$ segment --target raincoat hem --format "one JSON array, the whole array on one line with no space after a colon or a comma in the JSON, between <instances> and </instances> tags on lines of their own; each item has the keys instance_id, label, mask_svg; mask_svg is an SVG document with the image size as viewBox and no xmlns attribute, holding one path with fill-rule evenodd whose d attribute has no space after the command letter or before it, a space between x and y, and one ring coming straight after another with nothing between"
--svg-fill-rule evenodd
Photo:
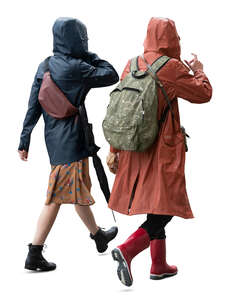
<instances>
[{"instance_id":1,"label":"raincoat hem","mask_svg":"<svg viewBox=\"0 0 236 300\"><path fill-rule=\"evenodd\" d=\"M153 209L147 210L149 209L139 210L136 209L135 212L131 211L130 212L123 210L122 210L118 208L110 207L109 205L109 208L119 213L124 214L129 216L133 215L144 214L151 214L164 215L168 215L180 217L186 219L190 219L194 218L194 215L190 213L188 214L184 214L180 212L163 210L156 209L158 210Z\"/></svg>"}]
</instances>

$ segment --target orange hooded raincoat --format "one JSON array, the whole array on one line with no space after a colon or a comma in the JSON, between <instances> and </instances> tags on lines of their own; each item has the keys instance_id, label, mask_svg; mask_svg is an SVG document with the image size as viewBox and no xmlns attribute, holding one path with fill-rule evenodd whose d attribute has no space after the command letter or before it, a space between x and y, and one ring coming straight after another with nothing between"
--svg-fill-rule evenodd
<instances>
[{"instance_id":1,"label":"orange hooded raincoat","mask_svg":"<svg viewBox=\"0 0 236 300\"><path fill-rule=\"evenodd\" d=\"M160 131L159 136L155 143L146 152L120 151L118 168L115 179L109 203L109 207L118 212L129 215L150 213L177 216L185 218L193 218L192 212L189 202L186 190L184 167L185 167L185 148L184 137L181 131L178 104L177 98L173 103L174 119L169 111ZM176 30L175 24L172 20L152 17L148 25L147 34L144 44L144 56L148 63L152 64L159 56L166 55L172 58L166 64L158 73L158 77L162 82L170 100L179 97L194 103L204 103L210 101L212 94L212 89L208 79L202 70L198 70L193 75L189 74L189 69L180 61L180 48L179 37ZM158 95L159 102L157 116L158 121L167 104L159 88ZM130 68L130 60L122 73L121 81L129 72ZM146 65L139 56L139 70L146 70ZM117 150L111 147L111 152L116 152Z\"/></svg>"}]
</instances>

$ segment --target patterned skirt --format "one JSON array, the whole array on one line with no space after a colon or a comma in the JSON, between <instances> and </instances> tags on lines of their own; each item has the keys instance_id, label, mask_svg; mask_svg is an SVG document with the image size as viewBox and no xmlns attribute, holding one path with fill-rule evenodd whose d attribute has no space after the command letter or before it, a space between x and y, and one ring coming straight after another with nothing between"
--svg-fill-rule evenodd
<instances>
[{"instance_id":1,"label":"patterned skirt","mask_svg":"<svg viewBox=\"0 0 236 300\"><path fill-rule=\"evenodd\" d=\"M90 205L96 203L90 193L91 187L91 182L89 174L89 162L88 158L81 160L66 164L56 165L51 165L51 169L48 186L47 194L47 198L45 204L47 205L53 202L58 204L71 203L71 204Z\"/></svg>"}]
</instances>

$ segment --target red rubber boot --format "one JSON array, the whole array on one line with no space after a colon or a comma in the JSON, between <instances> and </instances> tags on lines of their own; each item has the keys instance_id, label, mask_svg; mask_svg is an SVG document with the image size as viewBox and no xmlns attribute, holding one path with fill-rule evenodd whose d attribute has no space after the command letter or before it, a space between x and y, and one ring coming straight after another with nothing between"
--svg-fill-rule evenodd
<instances>
[{"instance_id":1,"label":"red rubber boot","mask_svg":"<svg viewBox=\"0 0 236 300\"><path fill-rule=\"evenodd\" d=\"M127 286L131 286L133 282L133 280L130 267L132 259L139 253L145 249L149 247L150 241L150 239L148 233L142 228L140 228L135 232L122 244L116 248L112 250L112 256L114 260L118 261L119 265L118 266L117 273L120 280L123 284Z\"/></svg>"},{"instance_id":2,"label":"red rubber boot","mask_svg":"<svg viewBox=\"0 0 236 300\"><path fill-rule=\"evenodd\" d=\"M173 276L177 274L177 267L175 266L169 266L166 261L166 244L165 239L155 239L150 242L150 249L152 261L152 264L150 274L150 279L156 280L161 279L168 277Z\"/></svg>"}]
</instances>

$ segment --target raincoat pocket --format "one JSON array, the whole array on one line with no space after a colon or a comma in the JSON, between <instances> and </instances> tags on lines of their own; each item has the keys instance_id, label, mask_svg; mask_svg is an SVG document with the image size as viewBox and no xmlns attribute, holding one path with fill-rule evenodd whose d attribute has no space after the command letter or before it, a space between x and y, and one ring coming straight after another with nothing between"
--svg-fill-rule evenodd
<instances>
[{"instance_id":1,"label":"raincoat pocket","mask_svg":"<svg viewBox=\"0 0 236 300\"><path fill-rule=\"evenodd\" d=\"M166 145L170 146L174 146L180 143L183 143L184 141L184 137L182 132L180 130L179 132L169 133L163 134L163 140Z\"/></svg>"},{"instance_id":2,"label":"raincoat pocket","mask_svg":"<svg viewBox=\"0 0 236 300\"><path fill-rule=\"evenodd\" d=\"M183 164L182 161L185 160L185 146L184 137L181 131L177 133L169 135L163 135L163 136L160 142L160 150L159 154L160 160L161 160L165 170L168 174L173 174L174 178L178 177L179 172L185 172L182 168Z\"/></svg>"}]
</instances>

